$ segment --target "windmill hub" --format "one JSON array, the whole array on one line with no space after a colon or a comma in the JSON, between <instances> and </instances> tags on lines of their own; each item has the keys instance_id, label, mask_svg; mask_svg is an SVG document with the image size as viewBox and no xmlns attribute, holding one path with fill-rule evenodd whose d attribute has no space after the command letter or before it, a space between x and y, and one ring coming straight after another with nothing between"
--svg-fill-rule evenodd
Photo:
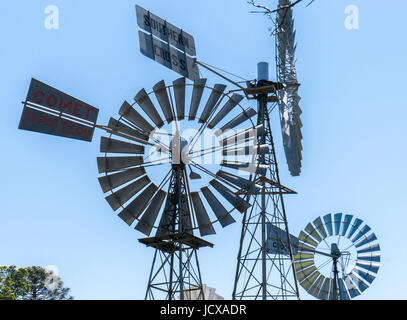
<instances>
[{"instance_id":1,"label":"windmill hub","mask_svg":"<svg viewBox=\"0 0 407 320\"><path fill-rule=\"evenodd\" d=\"M320 269L321 274L327 277L331 277L332 268L332 264L335 260L339 263L338 267L341 273L346 274L352 270L355 266L355 262L357 257L357 253L353 246L352 241L344 237L340 237L333 235L325 238L324 241L320 242L317 247L316 250L320 252L324 252L330 255L331 257L317 254L314 257L315 264L322 267Z\"/></svg>"},{"instance_id":2,"label":"windmill hub","mask_svg":"<svg viewBox=\"0 0 407 320\"><path fill-rule=\"evenodd\" d=\"M335 258L339 258L342 254L337 244L336 243L332 243L331 246L331 255Z\"/></svg>"}]
</instances>

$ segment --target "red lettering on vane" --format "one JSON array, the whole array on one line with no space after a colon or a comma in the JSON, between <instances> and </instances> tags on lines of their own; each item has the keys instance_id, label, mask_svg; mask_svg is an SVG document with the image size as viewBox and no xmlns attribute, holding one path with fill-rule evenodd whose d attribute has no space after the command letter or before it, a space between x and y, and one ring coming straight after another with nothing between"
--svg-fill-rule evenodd
<instances>
[{"instance_id":1,"label":"red lettering on vane","mask_svg":"<svg viewBox=\"0 0 407 320\"><path fill-rule=\"evenodd\" d=\"M86 115L85 116L86 120L88 120L90 115L90 112L93 111L94 108L93 107L89 107L85 106L86 111Z\"/></svg>"},{"instance_id":2,"label":"red lettering on vane","mask_svg":"<svg viewBox=\"0 0 407 320\"><path fill-rule=\"evenodd\" d=\"M40 104L44 101L39 99L38 100L38 95L42 95L42 98L44 98L44 94L45 95L43 91L39 90L35 92L33 98L35 103Z\"/></svg>"},{"instance_id":3,"label":"red lettering on vane","mask_svg":"<svg viewBox=\"0 0 407 320\"><path fill-rule=\"evenodd\" d=\"M67 103L66 104L63 98L61 98L59 104L58 109L63 112L66 112L71 113L72 107L72 101L71 101Z\"/></svg>"},{"instance_id":4,"label":"red lettering on vane","mask_svg":"<svg viewBox=\"0 0 407 320\"><path fill-rule=\"evenodd\" d=\"M73 115L79 117L81 117L80 109L82 106L81 104L77 103L76 103L73 110Z\"/></svg>"},{"instance_id":5,"label":"red lettering on vane","mask_svg":"<svg viewBox=\"0 0 407 320\"><path fill-rule=\"evenodd\" d=\"M44 114L41 114L38 121L39 124L47 126L51 128L53 128L53 119L49 117Z\"/></svg>"},{"instance_id":6,"label":"red lettering on vane","mask_svg":"<svg viewBox=\"0 0 407 320\"><path fill-rule=\"evenodd\" d=\"M69 114L82 119L88 120L93 116L92 112L96 109L94 107L85 105L74 98L70 98L69 96L54 94L50 94L45 92L41 90L37 90L27 99L35 103L47 107L51 109L58 110L63 113Z\"/></svg>"},{"instance_id":7,"label":"red lettering on vane","mask_svg":"<svg viewBox=\"0 0 407 320\"><path fill-rule=\"evenodd\" d=\"M55 108L58 102L58 98L54 95L50 94L52 95L49 95L46 102L48 107L51 108Z\"/></svg>"},{"instance_id":8,"label":"red lettering on vane","mask_svg":"<svg viewBox=\"0 0 407 320\"><path fill-rule=\"evenodd\" d=\"M36 115L34 111L30 110L27 109L25 112L25 120L30 122L34 122L36 117Z\"/></svg>"},{"instance_id":9,"label":"red lettering on vane","mask_svg":"<svg viewBox=\"0 0 407 320\"><path fill-rule=\"evenodd\" d=\"M62 131L70 134L76 136L81 137L86 139L90 139L92 134L91 130L79 125L76 125L72 123L67 122L63 120L61 122L62 127Z\"/></svg>"}]
</instances>

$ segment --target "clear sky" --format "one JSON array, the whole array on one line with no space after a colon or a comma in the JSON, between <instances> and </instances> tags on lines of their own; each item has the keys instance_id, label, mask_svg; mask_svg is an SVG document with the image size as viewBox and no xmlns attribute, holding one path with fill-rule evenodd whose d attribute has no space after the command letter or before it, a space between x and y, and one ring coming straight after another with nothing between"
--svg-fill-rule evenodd
<instances>
[{"instance_id":1,"label":"clear sky","mask_svg":"<svg viewBox=\"0 0 407 320\"><path fill-rule=\"evenodd\" d=\"M159 80L173 81L178 75L141 55L139 51L135 8L135 1L57 0L2 0L0 4L0 29L2 44L0 51L0 92L2 111L0 119L1 155L0 265L56 265L62 278L76 299L143 299L153 252L136 241L143 235L130 228L115 216L105 200L97 180L96 158L99 154L100 131L96 133L92 144L18 130L18 124L31 77L36 78L100 108L99 123L106 123L111 116L116 114L123 100L130 99L143 87L150 88ZM301 177L291 177L286 166L282 147L277 113L272 117L282 182L299 193L285 198L291 233L298 234L310 220L327 213L343 212L357 215L374 229L382 248L382 264L377 279L361 297L367 299L406 299L407 280L405 276L406 255L405 238L407 224L405 187L407 179L405 160L407 156L405 137L406 104L404 94L406 65L405 60L406 1L398 0L389 5L377 0L316 0L308 7L300 3L295 9L298 49L297 71L299 76L304 140L303 164ZM248 13L254 9L243 0L153 0L137 0L139 4L187 31L195 37L198 59L249 79L256 78L256 62L268 61L274 74L274 41L268 30L271 24L264 15ZM240 224L236 223L207 238L216 245L213 249L201 249L200 260L204 283L217 289L217 293L227 298L231 298L240 229ZM359 6L359 30L345 29L345 8L348 4ZM44 25L46 5L59 7L59 30L47 30ZM220 80L207 72L203 72L212 84ZM301 289L302 299L312 298ZM272 7L276 1L263 0Z\"/></svg>"}]
</instances>

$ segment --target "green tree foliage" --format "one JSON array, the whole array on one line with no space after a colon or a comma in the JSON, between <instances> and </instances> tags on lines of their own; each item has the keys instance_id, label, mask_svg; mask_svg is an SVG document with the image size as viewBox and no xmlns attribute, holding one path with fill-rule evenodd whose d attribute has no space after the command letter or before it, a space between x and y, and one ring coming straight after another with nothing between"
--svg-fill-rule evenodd
<instances>
[{"instance_id":1,"label":"green tree foliage","mask_svg":"<svg viewBox=\"0 0 407 320\"><path fill-rule=\"evenodd\" d=\"M0 268L0 299L11 300L70 300L74 298L70 294L70 289L64 286L60 278L51 271L38 266L33 266L26 268L17 269L16 266L4 266Z\"/></svg>"},{"instance_id":2,"label":"green tree foliage","mask_svg":"<svg viewBox=\"0 0 407 320\"><path fill-rule=\"evenodd\" d=\"M17 269L17 267L13 265L9 266L0 266L0 299L5 300L18 300L23 298L26 294L30 287L28 276L29 274L27 268L21 268Z\"/></svg>"}]
</instances>

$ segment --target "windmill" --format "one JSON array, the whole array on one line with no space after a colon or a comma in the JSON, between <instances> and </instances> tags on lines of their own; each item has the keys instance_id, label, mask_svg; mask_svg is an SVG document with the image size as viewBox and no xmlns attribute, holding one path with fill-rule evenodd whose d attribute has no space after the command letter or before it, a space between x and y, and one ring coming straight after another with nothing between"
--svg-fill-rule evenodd
<instances>
[{"instance_id":1,"label":"windmill","mask_svg":"<svg viewBox=\"0 0 407 320\"><path fill-rule=\"evenodd\" d=\"M280 183L280 179L273 136L270 121L271 111L278 106L279 110L284 149L290 174L297 177L300 173L302 155L300 109L298 105L300 98L298 94L298 84L295 66L295 37L294 22L289 0L279 0L279 8L285 8L277 11L276 57L277 82L269 81L268 63L258 63L258 78L256 83L249 83L249 87L257 91L256 97L258 102L258 117L257 124L265 127L265 133L259 137L258 144L270 144L271 150L270 154L263 156L259 155L256 162L268 167L266 176L254 175L254 181L262 186L261 194L256 195L246 194L247 198L253 205L244 215L243 220L233 293L233 299L282 299L299 298L299 293L289 232L283 196L287 194L295 194L295 192ZM276 227L280 230L278 236L285 239L286 246L285 250L267 250L267 229L270 225Z\"/></svg>"},{"instance_id":2,"label":"windmill","mask_svg":"<svg viewBox=\"0 0 407 320\"><path fill-rule=\"evenodd\" d=\"M299 233L298 237L290 236L292 249L295 255L295 267L298 281L309 294L321 300L348 300L357 297L371 285L379 270L381 257L380 250L376 235L372 232L371 228L360 219L348 214L337 213L335 214L328 214L318 218L307 224L304 230ZM287 244L285 240L281 241L282 237L276 236L282 231L270 225L268 249L279 247L285 248Z\"/></svg>"},{"instance_id":3,"label":"windmill","mask_svg":"<svg viewBox=\"0 0 407 320\"><path fill-rule=\"evenodd\" d=\"M203 299L203 290L197 250L203 247L213 247L211 243L195 236L194 232L198 230L201 236L216 234L213 224L218 222L223 228L236 221L230 214L235 211L245 212L251 205L237 193L242 190L258 193L259 187L251 181L226 170L252 170L249 162L233 161L269 152L268 145L257 146L256 136L263 131L250 120L257 114L252 108L241 106L242 96L236 93L226 93L224 84L215 84L213 88L206 85L206 79L200 79L188 84L183 76L168 86L160 80L149 94L144 88L136 94L133 105L125 101L119 110L119 118L110 118L108 125L100 125L96 123L99 110L36 79L32 79L19 125L21 129L92 142L94 128L105 130L110 135L101 137L100 150L104 155L97 158L100 185L110 206L124 222L131 226L135 222L135 229L149 237L154 229L154 236L140 239L140 242L155 249L146 298L183 299L185 294ZM211 129L219 144L204 148L199 142L207 127ZM192 123L199 128L189 140L182 137L182 127L189 127L186 123ZM216 154L222 159L220 163L211 164L200 163L200 158ZM186 96L190 96L189 113L185 117ZM236 133L233 129L243 124L247 129ZM163 143L162 135L169 136L170 143ZM165 292L164 296L157 296L154 291ZM153 177L161 177L158 183L153 183ZM171 125L175 128L173 132L167 130ZM158 155L159 159L150 159L154 155Z\"/></svg>"},{"instance_id":4,"label":"windmill","mask_svg":"<svg viewBox=\"0 0 407 320\"><path fill-rule=\"evenodd\" d=\"M167 86L163 80L157 83L149 94L144 88L136 94L133 105L125 101L119 111L119 119L111 118L109 125L111 132L110 136L101 138L100 151L106 155L98 158L99 173L103 174L99 179L103 191L109 195L105 198L114 211L119 211L118 216L131 227L136 220L135 229L150 237L139 239L140 242L155 249L148 286L145 299L165 298L173 301L179 296L181 300L191 296L203 299L203 290L197 251L203 247L212 247L212 244L194 235L194 230L199 230L201 237L216 233L212 224L219 222L223 228L234 222L231 212L235 210L243 212L251 205L234 193L242 189L254 192L260 188L250 181L223 169L242 170L249 168L250 163L230 161L231 156L234 160L237 154L242 157L269 152L267 145L258 147L256 139L250 139L249 132L258 130L249 119L257 114L252 108L245 108L240 105L243 95L225 93L225 85L217 84L213 87L206 86L206 79L200 79L188 84L184 78L179 78ZM226 123L214 131L214 136L219 136L219 145L205 148L197 144L206 127L213 129L221 121ZM222 159L219 171L212 171L213 165L199 164L199 158L217 153L221 153ZM200 124L197 133L189 140L182 137L183 128L187 128L190 122ZM236 134L222 136L244 122L249 122L249 128ZM198 114L200 103L207 90L209 95L202 111ZM152 168L160 178L155 184L147 171ZM171 136L169 146L159 139L161 135ZM186 100L190 101L188 117L185 116ZM151 160L151 156L158 152L157 147L161 155L159 159ZM168 134L164 129L173 124L174 131ZM232 119L229 114L234 109L240 110ZM162 119L156 106L159 106L166 120ZM185 98L190 91L190 99ZM154 229L154 236L150 236Z\"/></svg>"}]
</instances>

